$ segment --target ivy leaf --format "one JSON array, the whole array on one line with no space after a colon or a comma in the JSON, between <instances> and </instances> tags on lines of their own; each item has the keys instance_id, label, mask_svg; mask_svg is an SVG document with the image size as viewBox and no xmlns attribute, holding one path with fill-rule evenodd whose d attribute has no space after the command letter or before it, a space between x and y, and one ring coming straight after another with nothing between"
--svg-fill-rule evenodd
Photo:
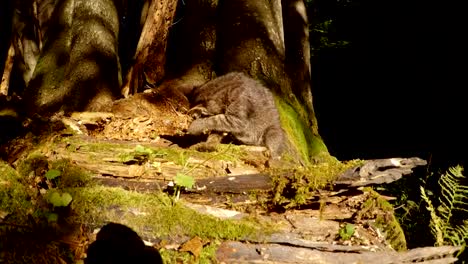
<instances>
[{"instance_id":1,"label":"ivy leaf","mask_svg":"<svg viewBox=\"0 0 468 264\"><path fill-rule=\"evenodd\" d=\"M50 191L47 197L48 202L52 204L53 206L58 207L64 207L68 206L71 202L72 200L72 196L68 193L64 192L66 193L61 194L57 191Z\"/></svg>"},{"instance_id":2,"label":"ivy leaf","mask_svg":"<svg viewBox=\"0 0 468 264\"><path fill-rule=\"evenodd\" d=\"M176 185L181 186L187 188L192 188L195 182L193 177L186 175L182 173L177 173L176 177L175 177L174 181Z\"/></svg>"},{"instance_id":3,"label":"ivy leaf","mask_svg":"<svg viewBox=\"0 0 468 264\"><path fill-rule=\"evenodd\" d=\"M52 169L46 172L45 177L49 180L55 179L56 178L60 176L61 176L61 171L54 169Z\"/></svg>"},{"instance_id":4,"label":"ivy leaf","mask_svg":"<svg viewBox=\"0 0 468 264\"><path fill-rule=\"evenodd\" d=\"M344 227L340 228L339 233L340 238L343 240L348 240L354 235L355 229L354 225L347 223Z\"/></svg>"}]
</instances>

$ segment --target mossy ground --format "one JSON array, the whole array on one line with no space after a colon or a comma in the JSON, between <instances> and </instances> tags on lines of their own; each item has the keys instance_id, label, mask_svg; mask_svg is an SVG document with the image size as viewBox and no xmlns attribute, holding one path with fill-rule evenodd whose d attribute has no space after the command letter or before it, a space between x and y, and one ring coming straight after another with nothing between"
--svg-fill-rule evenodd
<instances>
[{"instance_id":1,"label":"mossy ground","mask_svg":"<svg viewBox=\"0 0 468 264\"><path fill-rule=\"evenodd\" d=\"M370 188L366 188L365 190L368 194L368 198L362 205L357 215L358 219L375 219L375 227L381 230L385 236L387 242L389 242L393 249L398 251L402 251L407 249L405 236L403 230L394 214L394 208L389 202L384 199L376 192Z\"/></svg>"},{"instance_id":2,"label":"mossy ground","mask_svg":"<svg viewBox=\"0 0 468 264\"><path fill-rule=\"evenodd\" d=\"M206 243L197 259L190 253L161 248L161 253L166 263L213 263L214 253L222 240L238 240L249 237L261 236L273 232L275 228L274 224L262 223L253 217L241 221L227 220L220 220L210 216L200 214L184 206L183 201L175 202L173 197L156 190L152 193L140 193L119 188L106 187L95 184L88 172L75 165L72 160L51 158L55 156L55 149L47 144L64 144L66 151L87 153L91 159L100 158L102 153L110 153L119 163L143 157L145 162L162 158L180 166L182 170L191 168L186 161L194 157L201 161L224 160L236 162L250 158L249 154L241 147L232 145L219 145L217 152L205 153L189 149L151 146L147 144L130 146L126 144L94 142L85 143L72 137L58 139L44 143L18 164L16 170L5 164L1 164L0 216L7 215L1 219L0 260L17 261L32 263L51 263L70 262L80 257L72 244L59 242L72 226L85 226L89 228L87 232L110 221L114 221L127 225L145 238L165 241L183 241L193 237L201 237ZM359 164L362 161L341 162L332 157L320 145L321 140L313 142L313 135L301 134L297 129L308 130L304 126L288 128L302 135L296 143L304 147L301 155L308 159L312 156L321 160L315 164L309 162L303 166L293 162L291 167L271 169L265 172L273 175L274 192L269 197L261 196L264 207L279 206L286 209L300 206L308 203L318 189L326 187L345 169ZM70 194L73 199L70 205L65 208L54 207L48 202L45 193L52 189ZM52 180L44 178L49 170L60 170L60 176ZM311 144L319 144L314 148L310 148ZM54 214L58 218L49 218Z\"/></svg>"},{"instance_id":3,"label":"mossy ground","mask_svg":"<svg viewBox=\"0 0 468 264\"><path fill-rule=\"evenodd\" d=\"M240 220L242 221L222 220L209 216L200 214L184 206L182 201L176 202L172 196L158 192L144 194L117 188L94 185L87 172L73 165L67 160L50 161L44 156L35 153L18 165L18 172L3 162L0 167L0 183L2 187L0 193L0 210L3 224L0 228L0 259L9 262L50 263L70 262L74 257L73 249L68 245L58 242L71 225L83 225L92 228L101 226L107 222L118 222L129 226L145 238L172 241L179 239L183 240L192 237L199 237L207 242L197 260L201 263L210 263L216 248L220 240L236 240L269 232L258 221ZM45 193L52 189L71 194L73 201L67 208L56 208L48 204ZM185 263L193 263L193 256L185 252L162 250L162 255L168 264L181 260ZM43 178L50 169L61 171L61 175L52 182ZM57 213L58 219L52 221L48 216Z\"/></svg>"},{"instance_id":4,"label":"mossy ground","mask_svg":"<svg viewBox=\"0 0 468 264\"><path fill-rule=\"evenodd\" d=\"M67 145L67 150L73 152L79 148L80 152L93 153L111 153L117 157L120 162L127 162L134 159L139 159L139 158L147 160L156 159L163 159L168 162L172 162L181 166L186 166L189 158L192 157L201 160L207 161L217 159L215 160L220 160L237 162L252 157L244 147L231 144L220 144L215 152L201 152L188 148L181 148L161 146L161 147L147 144L137 145L133 148L129 148L129 145L122 143L88 142L84 142L81 140L76 140L72 138L64 139L64 141Z\"/></svg>"},{"instance_id":5,"label":"mossy ground","mask_svg":"<svg viewBox=\"0 0 468 264\"><path fill-rule=\"evenodd\" d=\"M88 222L91 224L98 225L108 221L117 221L130 226L140 233L146 233L145 230L150 230L155 237L168 239L172 236L183 236L190 237L197 236L203 239L237 239L252 235L258 231L255 225L247 222L229 221L223 221L209 216L198 214L194 211L183 206L183 202L174 202L174 200L166 195L160 194L143 194L130 191L126 191L120 188L112 188L100 186L96 186L91 188L77 188L68 190L74 198L72 208L74 213L73 217L78 222Z\"/></svg>"},{"instance_id":6,"label":"mossy ground","mask_svg":"<svg viewBox=\"0 0 468 264\"><path fill-rule=\"evenodd\" d=\"M278 168L270 170L274 186L272 196L272 205L286 208L292 208L306 204L311 198L316 196L316 191L325 188L331 188L331 185L338 175L339 175L346 170L362 163L362 160L354 160L346 162L341 162L331 156L327 160L315 165L301 166L294 168Z\"/></svg>"}]
</instances>

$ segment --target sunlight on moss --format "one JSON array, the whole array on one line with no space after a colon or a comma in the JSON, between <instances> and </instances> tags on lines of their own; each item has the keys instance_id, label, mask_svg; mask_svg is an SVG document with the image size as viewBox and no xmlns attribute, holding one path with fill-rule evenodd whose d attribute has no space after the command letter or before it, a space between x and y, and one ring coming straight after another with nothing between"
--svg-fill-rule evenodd
<instances>
[{"instance_id":1,"label":"sunlight on moss","mask_svg":"<svg viewBox=\"0 0 468 264\"><path fill-rule=\"evenodd\" d=\"M77 188L68 190L74 198L72 205L75 215L77 221L94 225L99 225L107 221L115 221L129 226L133 228L138 232L146 233L145 231L151 230L151 235L161 238L173 236L196 236L213 239L217 238L230 239L238 239L246 236L250 236L258 232L258 228L252 224L246 221L233 221L227 220L223 221L209 216L199 214L192 210L185 207L180 203L173 204L172 200L166 196L161 194L143 194L124 190L120 188L113 188L96 186L92 188Z\"/></svg>"},{"instance_id":2,"label":"sunlight on moss","mask_svg":"<svg viewBox=\"0 0 468 264\"><path fill-rule=\"evenodd\" d=\"M300 154L303 160L307 163L313 158L318 155L323 155L325 152L328 156L328 151L326 146L323 141L319 136L315 136L300 117L296 110L291 106L284 100L275 96L276 103L280 114L280 118L282 126L285 131L288 138Z\"/></svg>"},{"instance_id":3,"label":"sunlight on moss","mask_svg":"<svg viewBox=\"0 0 468 264\"><path fill-rule=\"evenodd\" d=\"M361 208L358 213L358 219L375 219L375 227L381 230L385 237L392 247L394 249L398 251L403 251L407 249L405 236L403 230L394 214L394 209L392 205L371 188L368 187L363 190L368 193L368 198L363 204Z\"/></svg>"},{"instance_id":4,"label":"sunlight on moss","mask_svg":"<svg viewBox=\"0 0 468 264\"><path fill-rule=\"evenodd\" d=\"M216 259L216 252L221 243L217 240L214 240L205 245L201 251L198 260L191 254L187 252L181 252L172 250L160 249L160 253L163 259L164 263L195 263L204 264L219 263Z\"/></svg>"},{"instance_id":5,"label":"sunlight on moss","mask_svg":"<svg viewBox=\"0 0 468 264\"><path fill-rule=\"evenodd\" d=\"M19 174L12 168L6 163L0 161L0 214L4 215L3 217L10 215L15 219L8 219L15 222L15 224L19 224L26 220L26 216L33 211L34 207L30 201L27 187L21 182L21 178Z\"/></svg>"},{"instance_id":6,"label":"sunlight on moss","mask_svg":"<svg viewBox=\"0 0 468 264\"><path fill-rule=\"evenodd\" d=\"M91 177L90 173L79 167L73 164L70 160L66 159L62 159L51 162L51 168L61 171L61 175L57 187L61 188L70 187L82 187L91 183Z\"/></svg>"},{"instance_id":7,"label":"sunlight on moss","mask_svg":"<svg viewBox=\"0 0 468 264\"><path fill-rule=\"evenodd\" d=\"M188 166L187 162L191 156L192 157L202 160L211 160L213 159L229 161L238 161L247 155L247 151L241 146L226 144L221 144L217 146L217 151L211 152L200 152L192 149L174 148L154 147L142 146L138 145L133 148L129 148L128 145L124 145L116 143L92 143L80 144L71 139L67 139L67 144L76 146L68 150L73 152L78 149L77 145L79 145L79 150L83 152L91 152L87 155L92 155L92 152L111 152L119 161L124 163L134 160L139 160L143 159L149 161L162 158L179 166Z\"/></svg>"},{"instance_id":8,"label":"sunlight on moss","mask_svg":"<svg viewBox=\"0 0 468 264\"><path fill-rule=\"evenodd\" d=\"M346 162L340 162L335 158L330 156L325 163L325 160L315 165L309 165L304 167L290 168L279 168L268 170L272 176L273 186L273 204L284 206L285 208L289 208L301 205L307 203L308 199L312 198L317 190L325 187L330 184L347 169L354 167L362 163L360 160L354 160Z\"/></svg>"}]
</instances>

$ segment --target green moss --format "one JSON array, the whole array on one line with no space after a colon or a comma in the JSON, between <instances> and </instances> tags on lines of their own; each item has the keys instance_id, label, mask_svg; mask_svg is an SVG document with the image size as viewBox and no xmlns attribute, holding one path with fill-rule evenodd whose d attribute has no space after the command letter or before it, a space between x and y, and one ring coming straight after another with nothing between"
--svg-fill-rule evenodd
<instances>
[{"instance_id":1,"label":"green moss","mask_svg":"<svg viewBox=\"0 0 468 264\"><path fill-rule=\"evenodd\" d=\"M51 169L56 169L62 172L59 178L57 186L58 188L75 187L81 187L87 185L91 182L91 176L88 172L81 168L73 164L70 160L66 159L61 159L51 163Z\"/></svg>"},{"instance_id":2,"label":"green moss","mask_svg":"<svg viewBox=\"0 0 468 264\"><path fill-rule=\"evenodd\" d=\"M304 167L288 168L278 168L269 170L269 172L272 176L273 186L273 204L283 206L289 208L301 205L306 204L309 199L316 195L315 191L325 187L333 182L336 178L338 176L346 170L353 167L362 162L361 160L356 160L345 162L341 162L330 156L328 158L324 159L319 163L315 165L309 165Z\"/></svg>"},{"instance_id":3,"label":"green moss","mask_svg":"<svg viewBox=\"0 0 468 264\"><path fill-rule=\"evenodd\" d=\"M24 220L29 212L32 210L33 206L30 201L28 191L24 184L21 183L21 178L19 174L12 168L7 164L1 161L0 162L0 211L7 214L13 214L15 224L18 224Z\"/></svg>"},{"instance_id":4,"label":"green moss","mask_svg":"<svg viewBox=\"0 0 468 264\"><path fill-rule=\"evenodd\" d=\"M203 239L215 239L220 238L233 240L252 235L258 232L258 228L253 224L246 221L235 221L227 220L223 221L209 216L199 214L192 210L185 207L180 203L173 204L173 201L165 195L151 194L143 194L124 190L120 188L111 188L99 186L89 188L76 188L68 190L74 198L72 205L73 210L76 214L76 221L85 223L98 225L108 221L116 221L127 225L142 233L151 230L151 235L161 238L173 236L187 236L189 237L198 236Z\"/></svg>"},{"instance_id":5,"label":"green moss","mask_svg":"<svg viewBox=\"0 0 468 264\"><path fill-rule=\"evenodd\" d=\"M18 118L18 114L14 109L8 108L2 108L4 109L0 109L0 117L4 118L7 117L16 119Z\"/></svg>"},{"instance_id":6,"label":"green moss","mask_svg":"<svg viewBox=\"0 0 468 264\"><path fill-rule=\"evenodd\" d=\"M275 97L279 112L282 126L289 140L305 162L308 163L317 156L329 155L326 146L320 136L316 135L312 131L294 108L283 99Z\"/></svg>"},{"instance_id":7,"label":"green moss","mask_svg":"<svg viewBox=\"0 0 468 264\"><path fill-rule=\"evenodd\" d=\"M49 226L45 217L47 212L41 206L45 205L36 194L35 188L28 188L24 178L12 168L0 161L0 213L4 218L0 227L0 262L9 263L31 263L35 264L44 263L72 263L71 252L62 243L58 242L55 236L55 230ZM35 163L43 163L42 157L38 156L31 158L27 164L23 164L25 168Z\"/></svg>"},{"instance_id":8,"label":"green moss","mask_svg":"<svg viewBox=\"0 0 468 264\"><path fill-rule=\"evenodd\" d=\"M181 252L173 250L160 249L159 251L163 260L163 263L179 263L183 264L188 263L194 263L194 258L190 253L186 252Z\"/></svg>"},{"instance_id":9,"label":"green moss","mask_svg":"<svg viewBox=\"0 0 468 264\"><path fill-rule=\"evenodd\" d=\"M369 197L363 204L358 214L358 219L375 219L375 226L383 231L386 239L394 249L398 251L402 251L407 249L405 236L403 230L394 214L394 209L392 205L387 201L381 197L378 193L374 191L370 188L365 188L365 191L369 193Z\"/></svg>"},{"instance_id":10,"label":"green moss","mask_svg":"<svg viewBox=\"0 0 468 264\"><path fill-rule=\"evenodd\" d=\"M128 145L115 143L105 143L101 142L97 143L88 143L84 144L84 143L79 141L73 142L73 140L70 142L72 142L79 146L80 151L85 152L112 152L116 153L131 152L132 150L128 148Z\"/></svg>"},{"instance_id":11,"label":"green moss","mask_svg":"<svg viewBox=\"0 0 468 264\"><path fill-rule=\"evenodd\" d=\"M171 250L161 249L160 252L164 263L193 263L206 264L217 263L216 258L216 252L221 242L214 240L205 245L201 251L198 259L190 253Z\"/></svg>"},{"instance_id":12,"label":"green moss","mask_svg":"<svg viewBox=\"0 0 468 264\"><path fill-rule=\"evenodd\" d=\"M55 169L60 170L61 174L57 182L57 187L61 188L66 187L74 187L83 186L90 182L91 178L90 174L81 168L73 164L70 160L66 159L62 159L50 162L46 156L38 153L33 153L21 162L18 167L19 174L23 176L23 179L28 180L32 180L28 178L31 174L36 177L41 177L45 175L50 169Z\"/></svg>"},{"instance_id":13,"label":"green moss","mask_svg":"<svg viewBox=\"0 0 468 264\"><path fill-rule=\"evenodd\" d=\"M200 255L200 258L199 263L202 264L207 264L216 263L216 257L215 259L217 249L219 248L220 242L215 240L208 245L204 247Z\"/></svg>"},{"instance_id":14,"label":"green moss","mask_svg":"<svg viewBox=\"0 0 468 264\"><path fill-rule=\"evenodd\" d=\"M49 169L49 165L47 157L45 155L38 153L31 153L28 157L20 162L18 166L18 170L19 174L25 177L29 176L31 173L35 173L35 177L37 175L42 175Z\"/></svg>"},{"instance_id":15,"label":"green moss","mask_svg":"<svg viewBox=\"0 0 468 264\"><path fill-rule=\"evenodd\" d=\"M130 148L126 145L115 143L84 143L71 139L66 139L66 143L70 146L75 146L67 149L73 152L77 149L90 155L94 152L99 153L111 153L122 162L128 162L134 160L147 160L160 159L162 158L177 165L186 166L190 156L202 160L211 160L215 159L235 162L240 160L247 155L242 146L229 145L223 144L219 145L217 151L213 152L199 152L195 150L189 149L175 148L151 147L143 145L142 146L138 145L133 148Z\"/></svg>"}]
</instances>

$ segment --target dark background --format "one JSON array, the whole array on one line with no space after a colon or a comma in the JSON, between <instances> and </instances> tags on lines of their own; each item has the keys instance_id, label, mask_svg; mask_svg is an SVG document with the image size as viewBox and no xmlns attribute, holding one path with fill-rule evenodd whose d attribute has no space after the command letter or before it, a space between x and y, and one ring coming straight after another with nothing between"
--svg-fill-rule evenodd
<instances>
[{"instance_id":1,"label":"dark background","mask_svg":"<svg viewBox=\"0 0 468 264\"><path fill-rule=\"evenodd\" d=\"M417 156L431 161L434 165L443 167L466 163L466 104L467 75L466 48L467 43L463 36L468 24L462 21L461 9L424 2L406 1L333 1L317 0L309 10L309 16L314 23L331 19L333 26L327 34L331 40L344 40L350 43L341 47L322 48L313 52L312 72L314 104L319 124L319 131L329 149L330 153L341 160ZM311 31L311 41L316 46L322 34Z\"/></svg>"}]
</instances>

